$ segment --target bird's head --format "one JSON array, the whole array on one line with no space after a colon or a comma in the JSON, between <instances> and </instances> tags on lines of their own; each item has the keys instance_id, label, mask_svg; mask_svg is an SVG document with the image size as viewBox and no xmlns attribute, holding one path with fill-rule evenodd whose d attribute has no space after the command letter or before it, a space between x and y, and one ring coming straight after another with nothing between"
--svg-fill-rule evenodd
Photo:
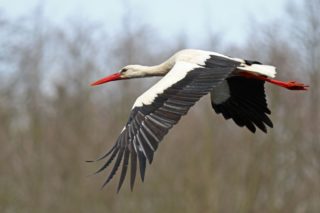
<instances>
[{"instance_id":1,"label":"bird's head","mask_svg":"<svg viewBox=\"0 0 320 213\"><path fill-rule=\"evenodd\" d=\"M146 74L144 71L144 66L138 65L128 65L124 67L118 72L113 74L112 74L97 81L92 83L91 86L95 86L98 85L112 81L121 80L127 79L144 77Z\"/></svg>"}]
</instances>

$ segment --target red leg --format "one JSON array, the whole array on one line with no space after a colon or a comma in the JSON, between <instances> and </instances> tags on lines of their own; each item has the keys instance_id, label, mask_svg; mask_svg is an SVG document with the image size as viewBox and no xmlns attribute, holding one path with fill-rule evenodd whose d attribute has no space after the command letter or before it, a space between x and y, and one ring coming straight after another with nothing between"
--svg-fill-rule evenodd
<instances>
[{"instance_id":1,"label":"red leg","mask_svg":"<svg viewBox=\"0 0 320 213\"><path fill-rule=\"evenodd\" d=\"M255 74L247 72L241 72L240 75L244 77L257 79L266 81L273 84L286 88L290 90L307 90L309 86L310 85L305 85L305 84L294 81L290 81L286 82L273 79L268 78L264 76L257 74Z\"/></svg>"}]
</instances>

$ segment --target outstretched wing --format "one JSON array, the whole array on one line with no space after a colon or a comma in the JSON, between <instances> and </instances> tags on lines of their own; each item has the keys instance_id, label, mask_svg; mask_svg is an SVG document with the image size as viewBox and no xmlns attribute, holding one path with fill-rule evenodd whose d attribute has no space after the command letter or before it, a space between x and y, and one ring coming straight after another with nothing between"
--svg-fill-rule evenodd
<instances>
[{"instance_id":1,"label":"outstretched wing","mask_svg":"<svg viewBox=\"0 0 320 213\"><path fill-rule=\"evenodd\" d=\"M216 113L221 113L225 119L233 119L236 124L242 127L245 126L252 132L256 132L256 127L267 133L267 126L272 128L273 126L272 122L267 115L271 113L267 106L267 103L264 88L264 81L255 79L251 79L238 76L234 76L236 77L231 77L222 82L219 86L216 87L212 90L211 95L212 106Z\"/></svg>"},{"instance_id":2,"label":"outstretched wing","mask_svg":"<svg viewBox=\"0 0 320 213\"><path fill-rule=\"evenodd\" d=\"M181 116L185 115L188 111L201 97L205 95L226 78L233 71L239 63L228 59L213 56L206 60L204 66L197 65L184 62L177 62L170 72L157 83L137 99L132 109L129 120L112 148L98 160L109 157L106 163L96 172L99 173L105 169L115 160L113 167L108 177L103 185L104 186L111 180L122 162L122 167L119 184L117 190L119 191L126 176L129 159L131 166L131 172L130 185L132 190L134 185L138 161L139 165L142 182L144 180L145 170L147 161L151 164L154 153L157 149L159 144L163 138L173 126L180 120Z\"/></svg>"}]
</instances>

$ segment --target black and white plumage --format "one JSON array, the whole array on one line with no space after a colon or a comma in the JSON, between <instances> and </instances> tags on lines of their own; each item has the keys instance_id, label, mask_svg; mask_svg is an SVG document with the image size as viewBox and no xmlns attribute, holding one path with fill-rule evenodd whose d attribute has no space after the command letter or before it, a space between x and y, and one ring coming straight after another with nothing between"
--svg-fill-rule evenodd
<instances>
[{"instance_id":1,"label":"black and white plumage","mask_svg":"<svg viewBox=\"0 0 320 213\"><path fill-rule=\"evenodd\" d=\"M257 127L266 133L268 127L274 127L268 116L270 112L267 105L264 89L264 82L266 81L290 89L305 90L307 86L294 82L284 82L271 79L276 75L275 67L261 64L257 62L233 58L213 52L189 49L180 51L160 65L149 67L137 65L130 65L125 67L119 72L91 84L96 85L116 80L153 76L164 76L161 80L139 97L133 105L129 119L113 147L104 155L96 160L108 159L105 163L96 173L103 171L114 161L113 167L103 186L111 180L121 165L120 180L118 186L119 191L126 176L130 160L130 185L132 190L134 185L138 164L142 181L145 175L146 162L152 163L154 154L163 138L168 132L193 105L203 96L210 93L212 107L216 113L220 113L227 119L232 119L237 125L246 127L254 133Z\"/></svg>"}]
</instances>

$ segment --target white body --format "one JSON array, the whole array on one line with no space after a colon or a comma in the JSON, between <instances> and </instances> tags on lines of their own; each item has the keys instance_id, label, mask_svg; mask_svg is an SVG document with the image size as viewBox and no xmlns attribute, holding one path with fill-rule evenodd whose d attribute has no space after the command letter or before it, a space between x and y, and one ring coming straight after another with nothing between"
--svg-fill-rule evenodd
<instances>
[{"instance_id":1,"label":"white body","mask_svg":"<svg viewBox=\"0 0 320 213\"><path fill-rule=\"evenodd\" d=\"M132 108L151 104L155 98L165 90L175 83L181 80L186 76L188 72L198 67L202 67L208 59L212 56L216 56L225 58L242 63L236 69L263 75L274 78L276 73L276 69L274 66L255 64L251 65L247 65L243 59L233 58L214 52L199 50L189 49L185 49L180 51L175 54L165 62L159 65L150 67L146 67L137 65L132 66L140 66L136 69L142 70L147 75L151 75L157 73L166 74L163 78L149 89L136 100ZM228 88L226 84L226 90L224 94L219 91L219 96L221 96L221 100L225 100L229 97L228 92Z\"/></svg>"}]
</instances>

